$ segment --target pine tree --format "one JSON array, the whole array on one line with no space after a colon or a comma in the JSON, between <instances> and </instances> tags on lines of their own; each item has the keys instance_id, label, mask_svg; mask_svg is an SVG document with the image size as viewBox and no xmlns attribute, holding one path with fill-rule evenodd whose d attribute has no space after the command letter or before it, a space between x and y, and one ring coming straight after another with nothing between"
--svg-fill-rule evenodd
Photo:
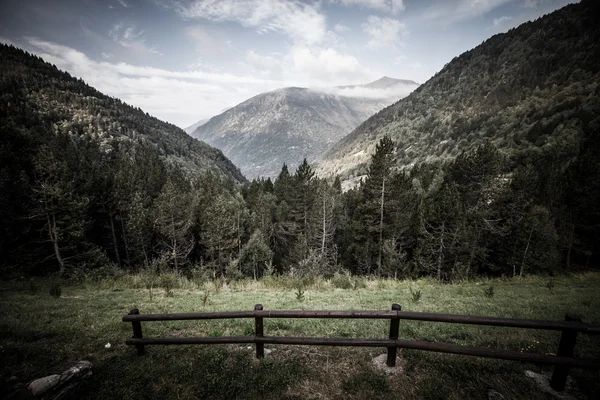
<instances>
[{"instance_id":1,"label":"pine tree","mask_svg":"<svg viewBox=\"0 0 600 400\"><path fill-rule=\"evenodd\" d=\"M388 136L384 136L376 146L375 153L371 156L371 161L364 186L365 210L365 214L367 218L367 229L377 234L371 239L377 248L376 265L376 272L378 276L381 275L384 240L387 228L388 212L386 208L390 190L390 185L389 181L391 174L394 161L394 145L392 141Z\"/></svg>"}]
</instances>

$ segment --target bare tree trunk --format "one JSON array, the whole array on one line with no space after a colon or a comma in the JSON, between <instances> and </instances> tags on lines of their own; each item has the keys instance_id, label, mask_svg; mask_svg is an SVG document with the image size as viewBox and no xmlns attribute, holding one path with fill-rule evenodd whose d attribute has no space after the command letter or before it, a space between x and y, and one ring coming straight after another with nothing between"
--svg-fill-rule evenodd
<instances>
[{"instance_id":1,"label":"bare tree trunk","mask_svg":"<svg viewBox=\"0 0 600 400\"><path fill-rule=\"evenodd\" d=\"M59 264L59 275L63 276L65 269L65 264L64 260L61 255L59 246L55 215L53 214L47 214L48 229L51 242L52 242L55 255L57 260Z\"/></svg>"},{"instance_id":2,"label":"bare tree trunk","mask_svg":"<svg viewBox=\"0 0 600 400\"><path fill-rule=\"evenodd\" d=\"M381 276L382 253L383 249L383 220L384 216L385 184L385 176L382 181L382 187L381 196L380 209L379 244L378 263L378 267L377 276Z\"/></svg>"},{"instance_id":3,"label":"bare tree trunk","mask_svg":"<svg viewBox=\"0 0 600 400\"><path fill-rule=\"evenodd\" d=\"M441 279L441 273L443 260L444 238L445 222L443 222L442 225L440 235L440 243L438 253L438 257L437 278L439 282Z\"/></svg>"},{"instance_id":4,"label":"bare tree trunk","mask_svg":"<svg viewBox=\"0 0 600 400\"><path fill-rule=\"evenodd\" d=\"M174 216L171 212L171 218L172 238L173 242L172 249L172 255L174 260L175 266L175 272L178 272L178 264L177 255L178 257L177 250L177 237L176 239L175 225Z\"/></svg>"},{"instance_id":5,"label":"bare tree trunk","mask_svg":"<svg viewBox=\"0 0 600 400\"><path fill-rule=\"evenodd\" d=\"M324 192L323 197L323 206L322 231L322 235L321 252L322 258L325 254L326 236L327 236L326 231L326 197Z\"/></svg>"},{"instance_id":6,"label":"bare tree trunk","mask_svg":"<svg viewBox=\"0 0 600 400\"><path fill-rule=\"evenodd\" d=\"M121 269L122 265L119 253L117 240L114 222L113 214L111 213L109 214L110 218L110 223L113 242L115 255L117 260L118 265Z\"/></svg>"},{"instance_id":7,"label":"bare tree trunk","mask_svg":"<svg viewBox=\"0 0 600 400\"><path fill-rule=\"evenodd\" d=\"M126 261L128 266L130 266L131 265L129 253L127 238L124 225L123 222L123 218L121 218L120 222L122 233L123 240L125 249Z\"/></svg>"},{"instance_id":8,"label":"bare tree trunk","mask_svg":"<svg viewBox=\"0 0 600 400\"><path fill-rule=\"evenodd\" d=\"M530 246L530 242L533 232L534 229L532 225L527 244L524 252L520 269L519 277L522 277L524 270L524 265L525 261L529 246Z\"/></svg>"},{"instance_id":9,"label":"bare tree trunk","mask_svg":"<svg viewBox=\"0 0 600 400\"><path fill-rule=\"evenodd\" d=\"M241 241L240 222L240 214L238 211L237 218L237 233L238 251L238 259L242 258L241 257Z\"/></svg>"},{"instance_id":10,"label":"bare tree trunk","mask_svg":"<svg viewBox=\"0 0 600 400\"><path fill-rule=\"evenodd\" d=\"M567 271L571 269L571 257L573 245L574 237L574 226L572 226L570 231L568 247L566 257L565 264L565 268Z\"/></svg>"}]
</instances>

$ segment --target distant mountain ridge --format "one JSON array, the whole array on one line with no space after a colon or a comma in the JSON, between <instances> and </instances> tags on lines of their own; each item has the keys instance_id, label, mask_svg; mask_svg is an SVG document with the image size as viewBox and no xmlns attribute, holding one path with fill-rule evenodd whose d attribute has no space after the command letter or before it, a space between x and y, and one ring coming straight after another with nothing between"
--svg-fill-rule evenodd
<instances>
[{"instance_id":1,"label":"distant mountain ridge","mask_svg":"<svg viewBox=\"0 0 600 400\"><path fill-rule=\"evenodd\" d=\"M419 85L412 81L397 80L385 77L366 85L357 85L326 89L313 89L294 87L283 88L258 95L214 117L194 130L190 135L222 150L224 154L234 162L248 178L277 176L285 162L293 169L302 162L303 158L313 161L320 154L370 116L392 102L414 90ZM354 92L354 90L366 90L368 94Z\"/></svg>"},{"instance_id":2,"label":"distant mountain ridge","mask_svg":"<svg viewBox=\"0 0 600 400\"><path fill-rule=\"evenodd\" d=\"M335 87L341 89L361 87L375 89L386 89L398 85L414 85L418 86L419 85L416 81L399 79L384 76L383 77L375 81L366 84L360 85L351 85L337 86Z\"/></svg>"},{"instance_id":3,"label":"distant mountain ridge","mask_svg":"<svg viewBox=\"0 0 600 400\"><path fill-rule=\"evenodd\" d=\"M346 180L356 180L365 174L376 144L385 135L389 135L396 144L395 157L398 167L405 168L421 163L443 162L455 158L461 151L473 149L487 141L491 142L503 153L513 159L522 158L539 151L577 151L581 131L595 116L600 115L600 17L600 1L584 0L501 34L497 34L475 48L456 57L432 78L406 97L375 114L321 155L316 168L318 175L326 177L339 176Z\"/></svg>"}]
</instances>

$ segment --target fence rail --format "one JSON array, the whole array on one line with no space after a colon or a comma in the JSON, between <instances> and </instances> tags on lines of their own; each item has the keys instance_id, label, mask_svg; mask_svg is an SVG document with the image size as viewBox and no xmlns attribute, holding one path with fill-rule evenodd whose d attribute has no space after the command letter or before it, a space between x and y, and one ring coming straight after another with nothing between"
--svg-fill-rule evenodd
<instances>
[{"instance_id":1,"label":"fence rail","mask_svg":"<svg viewBox=\"0 0 600 400\"><path fill-rule=\"evenodd\" d=\"M552 321L479 316L402 311L399 305L393 303L391 311L265 310L259 303L253 311L153 314L140 314L138 308L123 317L123 321L132 323L133 337L126 340L125 344L135 346L139 355L145 354L145 345L229 344L256 344L256 358L264 358L264 344L312 345L329 346L373 347L387 348L387 365L391 367L395 366L397 349L402 348L517 361L556 365L551 380L551 386L558 391L564 390L568 374L570 368L600 369L600 360L575 358L574 353L577 334L600 334L600 326L582 323L580 317L568 313L563 321ZM562 331L557 356L525 353L503 350L463 346L445 343L436 343L399 339L399 320L410 320L531 329ZM264 336L263 318L325 318L348 319L390 319L389 339L380 339L327 338L305 337L282 337ZM141 325L143 321L202 320L213 319L239 319L252 317L255 321L255 335L251 336L165 338L144 338Z\"/></svg>"}]
</instances>

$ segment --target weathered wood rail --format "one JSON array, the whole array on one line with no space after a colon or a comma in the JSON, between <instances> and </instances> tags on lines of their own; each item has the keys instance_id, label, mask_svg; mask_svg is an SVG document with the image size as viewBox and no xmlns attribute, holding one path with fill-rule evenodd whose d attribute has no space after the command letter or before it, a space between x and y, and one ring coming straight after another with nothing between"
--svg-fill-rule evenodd
<instances>
[{"instance_id":1,"label":"weathered wood rail","mask_svg":"<svg viewBox=\"0 0 600 400\"><path fill-rule=\"evenodd\" d=\"M534 363L555 365L551 380L551 387L558 391L564 390L568 374L570 368L600 369L600 359L574 358L574 352L577 334L600 334L600 326L583 323L578 316L567 314L564 321L554 321L446 314L401 311L400 305L393 303L391 311L263 310L263 305L257 304L253 311L154 314L141 314L137 308L123 317L123 321L132 323L133 337L126 340L126 344L136 347L138 355L144 355L146 345L224 344L256 344L256 358L264 358L264 344L312 345L329 346L377 347L387 348L387 366L395 367L398 348L403 348ZM399 320L410 320L531 329L561 331L560 345L555 356L485 348L463 346L445 343L436 343L399 339ZM264 336L263 318L322 318L345 319L390 319L389 339L291 337ZM255 318L255 334L251 336L143 338L141 322L146 321L198 320L221 319L239 319L242 318Z\"/></svg>"}]
</instances>

